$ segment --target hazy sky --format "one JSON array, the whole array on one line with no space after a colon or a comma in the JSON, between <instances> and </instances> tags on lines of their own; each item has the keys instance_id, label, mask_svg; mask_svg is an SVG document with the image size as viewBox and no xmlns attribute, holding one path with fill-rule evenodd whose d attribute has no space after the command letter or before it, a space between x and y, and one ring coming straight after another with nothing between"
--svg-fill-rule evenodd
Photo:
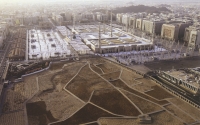
<instances>
[{"instance_id":1,"label":"hazy sky","mask_svg":"<svg viewBox=\"0 0 200 125\"><path fill-rule=\"evenodd\" d=\"M98 2L102 1L107 2L114 2L118 1L127 2L129 1L142 3L145 2L157 2L162 3L160 2L165 3L178 2L182 3L187 2L200 2L200 0L0 0L1 4L3 2L27 2L25 3L30 2L57 2L61 1L70 2Z\"/></svg>"}]
</instances>

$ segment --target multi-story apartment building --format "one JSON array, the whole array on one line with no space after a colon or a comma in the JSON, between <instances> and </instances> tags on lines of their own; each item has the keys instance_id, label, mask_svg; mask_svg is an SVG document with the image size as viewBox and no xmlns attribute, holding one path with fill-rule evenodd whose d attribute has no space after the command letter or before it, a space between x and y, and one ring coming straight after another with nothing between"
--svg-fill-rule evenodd
<instances>
[{"instance_id":1,"label":"multi-story apartment building","mask_svg":"<svg viewBox=\"0 0 200 125\"><path fill-rule=\"evenodd\" d=\"M140 19L136 19L136 29L142 30L142 25L143 19L139 18Z\"/></svg>"},{"instance_id":2,"label":"multi-story apartment building","mask_svg":"<svg viewBox=\"0 0 200 125\"><path fill-rule=\"evenodd\" d=\"M0 50L2 48L3 44L3 39L0 35Z\"/></svg>"},{"instance_id":3,"label":"multi-story apartment building","mask_svg":"<svg viewBox=\"0 0 200 125\"><path fill-rule=\"evenodd\" d=\"M9 32L8 30L8 26L6 22L1 22L0 25L0 38L1 36L4 41L6 39Z\"/></svg>"},{"instance_id":4,"label":"multi-story apartment building","mask_svg":"<svg viewBox=\"0 0 200 125\"><path fill-rule=\"evenodd\" d=\"M154 20L144 19L142 25L142 31L147 32L145 33L150 34L161 35L161 32L162 26L165 22L166 21Z\"/></svg>"},{"instance_id":5,"label":"multi-story apartment building","mask_svg":"<svg viewBox=\"0 0 200 125\"><path fill-rule=\"evenodd\" d=\"M122 15L124 15L119 13L117 14L116 15L116 19L117 23L123 24L122 23Z\"/></svg>"},{"instance_id":6,"label":"multi-story apartment building","mask_svg":"<svg viewBox=\"0 0 200 125\"><path fill-rule=\"evenodd\" d=\"M63 17L61 15L57 15L56 17L56 21L57 25L61 26L63 22Z\"/></svg>"},{"instance_id":7,"label":"multi-story apartment building","mask_svg":"<svg viewBox=\"0 0 200 125\"><path fill-rule=\"evenodd\" d=\"M97 20L100 21L108 21L108 15L102 13L98 13L97 16Z\"/></svg>"},{"instance_id":8,"label":"multi-story apartment building","mask_svg":"<svg viewBox=\"0 0 200 125\"><path fill-rule=\"evenodd\" d=\"M184 38L185 28L189 27L189 26L193 24L190 23L174 23L170 24L163 24L162 26L161 37L164 38L171 40L177 40L175 41L179 40L182 40Z\"/></svg>"},{"instance_id":9,"label":"multi-story apartment building","mask_svg":"<svg viewBox=\"0 0 200 125\"><path fill-rule=\"evenodd\" d=\"M162 26L161 37L169 40L178 40L179 27L178 24L163 24Z\"/></svg>"}]
</instances>

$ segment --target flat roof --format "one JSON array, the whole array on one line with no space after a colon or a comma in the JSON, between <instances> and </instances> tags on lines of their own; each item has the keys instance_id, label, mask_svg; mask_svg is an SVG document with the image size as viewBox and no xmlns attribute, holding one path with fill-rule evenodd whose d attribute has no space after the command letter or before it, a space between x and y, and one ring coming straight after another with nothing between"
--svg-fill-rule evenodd
<instances>
[{"instance_id":1,"label":"flat roof","mask_svg":"<svg viewBox=\"0 0 200 125\"><path fill-rule=\"evenodd\" d=\"M199 85L198 81L192 73L188 73L183 70L174 70L165 72L167 74L174 77L179 80L183 81L191 85L192 86L199 87L200 83Z\"/></svg>"}]
</instances>

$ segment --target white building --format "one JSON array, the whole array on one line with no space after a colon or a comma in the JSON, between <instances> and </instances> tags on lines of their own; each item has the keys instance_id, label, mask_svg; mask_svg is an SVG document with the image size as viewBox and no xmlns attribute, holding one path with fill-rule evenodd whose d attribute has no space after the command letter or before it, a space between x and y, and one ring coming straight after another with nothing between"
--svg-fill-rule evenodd
<instances>
[{"instance_id":1,"label":"white building","mask_svg":"<svg viewBox=\"0 0 200 125\"><path fill-rule=\"evenodd\" d=\"M0 49L3 45L3 39L0 35Z\"/></svg>"},{"instance_id":2,"label":"white building","mask_svg":"<svg viewBox=\"0 0 200 125\"><path fill-rule=\"evenodd\" d=\"M100 21L108 21L108 15L100 13L98 13L97 16L97 20Z\"/></svg>"},{"instance_id":3,"label":"white building","mask_svg":"<svg viewBox=\"0 0 200 125\"><path fill-rule=\"evenodd\" d=\"M71 21L72 19L72 14L70 12L66 12L65 15L65 20L67 21Z\"/></svg>"},{"instance_id":4,"label":"white building","mask_svg":"<svg viewBox=\"0 0 200 125\"><path fill-rule=\"evenodd\" d=\"M119 22L121 25L122 21L122 14L118 13L116 16L116 20L118 24Z\"/></svg>"},{"instance_id":5,"label":"white building","mask_svg":"<svg viewBox=\"0 0 200 125\"><path fill-rule=\"evenodd\" d=\"M63 17L61 15L57 15L56 17L56 21L57 25L61 26L63 22Z\"/></svg>"},{"instance_id":6,"label":"white building","mask_svg":"<svg viewBox=\"0 0 200 125\"><path fill-rule=\"evenodd\" d=\"M6 24L0 24L0 38L1 36L3 40L5 40L8 34L8 28Z\"/></svg>"},{"instance_id":7,"label":"white building","mask_svg":"<svg viewBox=\"0 0 200 125\"><path fill-rule=\"evenodd\" d=\"M57 32L49 31L33 30L29 30L29 41L28 45L29 53L29 59L42 59L44 60L52 58L65 58L69 55L71 54L69 49L68 48L68 43L60 37L58 33Z\"/></svg>"}]
</instances>

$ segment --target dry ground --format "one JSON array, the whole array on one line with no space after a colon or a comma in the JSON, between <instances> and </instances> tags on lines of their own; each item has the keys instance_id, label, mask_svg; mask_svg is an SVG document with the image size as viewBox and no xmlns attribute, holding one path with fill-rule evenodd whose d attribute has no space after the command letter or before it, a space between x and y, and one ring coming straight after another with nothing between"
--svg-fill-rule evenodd
<instances>
[{"instance_id":1,"label":"dry ground","mask_svg":"<svg viewBox=\"0 0 200 125\"><path fill-rule=\"evenodd\" d=\"M136 116L140 115L140 112L136 109L134 105L133 105L119 92L115 89L106 89L102 90L97 90L94 92L90 101L95 104L111 112L119 115L132 116Z\"/></svg>"},{"instance_id":2,"label":"dry ground","mask_svg":"<svg viewBox=\"0 0 200 125\"><path fill-rule=\"evenodd\" d=\"M169 99L170 102L174 104L185 112L189 114L191 116L196 120L200 120L200 116L199 113L200 115L200 110L193 107L189 104L180 99L176 98L171 98L173 99Z\"/></svg>"},{"instance_id":3,"label":"dry ground","mask_svg":"<svg viewBox=\"0 0 200 125\"><path fill-rule=\"evenodd\" d=\"M115 114L130 116L136 116L142 113L146 114L147 112L152 117L153 121L152 125L181 125L184 123L179 119L185 119L185 122L192 123L196 120L200 120L199 110L190 106L190 105L174 97L149 79L144 78L140 75L126 69L118 65L115 65L101 58L94 58L90 59L86 59L78 62L64 62L53 64L52 65L49 70L25 78L26 81L15 84L13 88L9 89L4 106L4 113L8 113L0 116L0 125L14 125L12 121L8 119L8 117L16 121L17 125L24 125L21 120L25 121L22 112L24 110L23 103L27 100L29 100L27 104L28 119L29 125L46 125L52 122L57 122L51 125L74 125L90 123L89 125L96 125L97 120L102 125L139 125L138 120L136 119L124 119ZM164 107L162 106L171 102L172 104ZM151 113L161 111L161 112L153 114ZM188 115L184 115L184 113L188 113ZM114 117L114 119L108 118L110 117ZM174 104L174 107L170 107ZM103 117L109 117L107 118L101 118Z\"/></svg>"},{"instance_id":4,"label":"dry ground","mask_svg":"<svg viewBox=\"0 0 200 125\"><path fill-rule=\"evenodd\" d=\"M170 98L174 97L169 93L167 92L162 88L156 85L151 88L154 89L145 93L159 100Z\"/></svg>"},{"instance_id":5,"label":"dry ground","mask_svg":"<svg viewBox=\"0 0 200 125\"><path fill-rule=\"evenodd\" d=\"M121 90L137 107L144 113L144 114L153 112L163 110L162 108L155 104L150 101L148 101L138 96L126 91L122 90Z\"/></svg>"},{"instance_id":6,"label":"dry ground","mask_svg":"<svg viewBox=\"0 0 200 125\"><path fill-rule=\"evenodd\" d=\"M96 90L107 88L112 88L112 86L105 81L96 74L90 70L89 65L88 65L84 67L83 68L80 72L66 87L67 91L68 90L78 97L82 100L86 102L88 101L93 91Z\"/></svg>"},{"instance_id":7,"label":"dry ground","mask_svg":"<svg viewBox=\"0 0 200 125\"><path fill-rule=\"evenodd\" d=\"M173 116L167 112L165 111L160 112L155 114L149 115L152 117L153 121L153 123L151 124L145 124L146 125L183 125L183 123L179 120L177 119ZM145 125L143 124L140 124L137 119L132 119L128 118L130 119L123 118L125 119L121 118L101 118L97 121L99 121L101 125Z\"/></svg>"},{"instance_id":8,"label":"dry ground","mask_svg":"<svg viewBox=\"0 0 200 125\"><path fill-rule=\"evenodd\" d=\"M190 124L195 122L195 120L181 110L176 107L173 105L167 105L169 106L165 106L165 108L176 116L183 120L184 121L186 122L184 123Z\"/></svg>"},{"instance_id":9,"label":"dry ground","mask_svg":"<svg viewBox=\"0 0 200 125\"><path fill-rule=\"evenodd\" d=\"M24 112L23 110L19 111L18 111L6 114L0 115L0 125L24 125L25 121Z\"/></svg>"},{"instance_id":10,"label":"dry ground","mask_svg":"<svg viewBox=\"0 0 200 125\"><path fill-rule=\"evenodd\" d=\"M52 124L53 125L77 125L87 123L89 122L96 121L101 117L113 117L115 116L111 114L93 105L89 103L85 105L82 109L77 112L71 117L68 119L64 120L64 121Z\"/></svg>"}]
</instances>

